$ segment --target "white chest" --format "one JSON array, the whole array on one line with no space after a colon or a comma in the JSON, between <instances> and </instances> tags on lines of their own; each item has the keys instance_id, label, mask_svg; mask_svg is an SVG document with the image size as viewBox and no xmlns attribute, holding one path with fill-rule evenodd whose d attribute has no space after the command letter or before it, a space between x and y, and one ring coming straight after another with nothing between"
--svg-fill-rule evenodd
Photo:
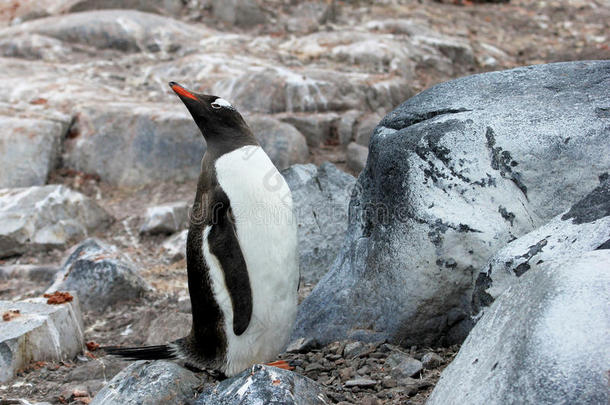
<instances>
[{"instance_id":1,"label":"white chest","mask_svg":"<svg viewBox=\"0 0 610 405\"><path fill-rule=\"evenodd\" d=\"M233 318L232 309L218 262L209 251L205 237L203 251L210 268L213 290L224 314L228 345L226 374L231 375L254 363L273 360L287 342L296 314L298 278L297 231L292 209L292 196L287 184L262 149L257 146L246 146L218 158L215 165L218 182L229 198L234 217L238 240L246 263L252 292L253 310L251 321L245 332L239 336L233 335L232 322Z\"/></svg>"}]
</instances>

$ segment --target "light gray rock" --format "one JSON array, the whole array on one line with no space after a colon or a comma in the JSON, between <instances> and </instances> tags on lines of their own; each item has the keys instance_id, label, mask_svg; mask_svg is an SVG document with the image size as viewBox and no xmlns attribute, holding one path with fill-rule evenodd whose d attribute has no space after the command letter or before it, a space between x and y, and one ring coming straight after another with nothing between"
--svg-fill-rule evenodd
<instances>
[{"instance_id":1,"label":"light gray rock","mask_svg":"<svg viewBox=\"0 0 610 405\"><path fill-rule=\"evenodd\" d=\"M188 230L184 230L171 236L164 241L161 246L160 251L161 255L170 263L178 261L184 259L186 254L186 243L188 234Z\"/></svg>"},{"instance_id":2,"label":"light gray rock","mask_svg":"<svg viewBox=\"0 0 610 405\"><path fill-rule=\"evenodd\" d=\"M47 292L71 290L76 292L80 298L83 309L89 311L102 311L111 306L124 301L140 298L151 288L136 271L133 264L114 247L95 239L88 239L74 248L64 264L62 270L57 276L55 282L48 288Z\"/></svg>"},{"instance_id":3,"label":"light gray rock","mask_svg":"<svg viewBox=\"0 0 610 405\"><path fill-rule=\"evenodd\" d=\"M550 260L566 260L585 252L603 248L609 249L608 242L610 238L610 180L607 174L600 177L601 184L567 211L555 217L545 225L513 241L497 252L482 269L477 278L472 298L474 314L489 305L520 277L527 272L534 271L541 265Z\"/></svg>"},{"instance_id":4,"label":"light gray rock","mask_svg":"<svg viewBox=\"0 0 610 405\"><path fill-rule=\"evenodd\" d=\"M22 35L17 35L0 39L0 55L6 57L12 57L33 60L40 59L58 61L67 54L72 51L70 47L58 39L53 38L36 34L24 34Z\"/></svg>"},{"instance_id":5,"label":"light gray rock","mask_svg":"<svg viewBox=\"0 0 610 405\"><path fill-rule=\"evenodd\" d=\"M570 259L547 262L534 271L529 271L520 278L488 309L467 338L454 361L446 368L427 403L429 405L476 404L607 404L609 399L607 370L610 362L610 329L608 302L610 298L610 250L583 253Z\"/></svg>"},{"instance_id":6,"label":"light gray rock","mask_svg":"<svg viewBox=\"0 0 610 405\"><path fill-rule=\"evenodd\" d=\"M391 36L370 34L368 38L359 41L355 41L348 44L335 46L329 51L329 55L332 59L352 65L359 65L368 72L375 73L396 73L402 76L410 78L413 76L414 64L410 57L410 50L411 46L409 42L401 42L395 41Z\"/></svg>"},{"instance_id":7,"label":"light gray rock","mask_svg":"<svg viewBox=\"0 0 610 405\"><path fill-rule=\"evenodd\" d=\"M203 392L193 404L198 405L239 404L266 404L307 405L330 404L331 402L325 395L321 386L313 380L290 371L264 365L255 365L235 377L222 381L214 387Z\"/></svg>"},{"instance_id":8,"label":"light gray rock","mask_svg":"<svg viewBox=\"0 0 610 405\"><path fill-rule=\"evenodd\" d=\"M140 233L153 234L158 234L163 233L168 234L172 234L182 230L188 227L189 204L185 202L175 202L156 206L148 207L145 216L144 221L140 228Z\"/></svg>"},{"instance_id":9,"label":"light gray rock","mask_svg":"<svg viewBox=\"0 0 610 405\"><path fill-rule=\"evenodd\" d=\"M27 118L0 116L0 188L15 187L25 187L41 185L45 184L49 173L56 165L60 156L61 143L71 120L62 121Z\"/></svg>"},{"instance_id":10,"label":"light gray rock","mask_svg":"<svg viewBox=\"0 0 610 405\"><path fill-rule=\"evenodd\" d=\"M16 264L14 265L0 266L0 279L28 279L32 281L44 283L45 282L49 283L53 281L56 275L61 269L51 265L38 265Z\"/></svg>"},{"instance_id":11,"label":"light gray rock","mask_svg":"<svg viewBox=\"0 0 610 405\"><path fill-rule=\"evenodd\" d=\"M91 405L136 405L140 404L155 405L178 404L186 403L194 398L196 394L196 389L201 381L197 375L173 362L165 361L139 361L130 365L114 377L91 401Z\"/></svg>"},{"instance_id":12,"label":"light gray rock","mask_svg":"<svg viewBox=\"0 0 610 405\"><path fill-rule=\"evenodd\" d=\"M212 12L214 17L219 19L224 22L233 25L246 28L252 27L260 24L264 24L267 20L267 15L255 0L212 0Z\"/></svg>"},{"instance_id":13,"label":"light gray rock","mask_svg":"<svg viewBox=\"0 0 610 405\"><path fill-rule=\"evenodd\" d=\"M291 125L267 116L247 116L245 119L263 149L267 154L276 167L280 170L284 169L295 163L302 163L308 160L309 156L309 151L304 136Z\"/></svg>"},{"instance_id":14,"label":"light gray rock","mask_svg":"<svg viewBox=\"0 0 610 405\"><path fill-rule=\"evenodd\" d=\"M336 126L339 119L339 115L331 112L332 113L306 114L292 114L278 117L281 121L286 122L292 125L305 136L308 146L313 147L318 147L322 144L329 141L333 141L335 136Z\"/></svg>"},{"instance_id":15,"label":"light gray rock","mask_svg":"<svg viewBox=\"0 0 610 405\"><path fill-rule=\"evenodd\" d=\"M339 143L342 145L346 145L350 143L354 138L355 130L357 126L357 123L360 118L362 114L359 110L351 110L342 113L340 119L337 124L337 132Z\"/></svg>"},{"instance_id":16,"label":"light gray rock","mask_svg":"<svg viewBox=\"0 0 610 405\"><path fill-rule=\"evenodd\" d=\"M306 283L316 283L330 268L340 248L347 225L348 203L355 181L354 177L341 171L328 162L317 168L312 164L302 165L295 165L282 172L292 192L293 198L293 205L298 225L298 233L301 280Z\"/></svg>"},{"instance_id":17,"label":"light gray rock","mask_svg":"<svg viewBox=\"0 0 610 405\"><path fill-rule=\"evenodd\" d=\"M383 117L376 114L369 114L359 120L356 132L355 138L355 142L363 146L368 147L370 140L372 134L378 124Z\"/></svg>"},{"instance_id":18,"label":"light gray rock","mask_svg":"<svg viewBox=\"0 0 610 405\"><path fill-rule=\"evenodd\" d=\"M433 352L430 352L423 355L421 361L424 368L430 370L430 369L434 369L441 365L443 362L443 358L437 354Z\"/></svg>"},{"instance_id":19,"label":"light gray rock","mask_svg":"<svg viewBox=\"0 0 610 405\"><path fill-rule=\"evenodd\" d=\"M7 38L15 35L26 34L36 34L54 38L69 44L81 44L101 49L112 49L128 52L174 52L181 48L186 47L209 35L213 31L193 26L170 18L154 14L131 10L95 10L37 19L0 30L0 38Z\"/></svg>"},{"instance_id":20,"label":"light gray rock","mask_svg":"<svg viewBox=\"0 0 610 405\"><path fill-rule=\"evenodd\" d=\"M398 352L392 354L386 359L385 363L386 367L390 369L390 372L393 377L398 379L405 378L409 378L415 376L420 373L423 367L422 363L418 360L408 356L405 354Z\"/></svg>"},{"instance_id":21,"label":"light gray rock","mask_svg":"<svg viewBox=\"0 0 610 405\"><path fill-rule=\"evenodd\" d=\"M355 172L360 173L365 167L369 151L367 147L358 144L352 141L347 147L346 152L346 160L347 166Z\"/></svg>"},{"instance_id":22,"label":"light gray rock","mask_svg":"<svg viewBox=\"0 0 610 405\"><path fill-rule=\"evenodd\" d=\"M212 87L211 94L221 94L241 111L256 113L304 112L324 112L366 108L371 111L383 110L388 111L413 93L406 79L399 77L395 78L389 77L384 80L373 79L372 75L343 73L333 70L308 68L291 70L284 67L256 66L248 69L239 76L221 80Z\"/></svg>"},{"instance_id":23,"label":"light gray rock","mask_svg":"<svg viewBox=\"0 0 610 405\"><path fill-rule=\"evenodd\" d=\"M0 189L0 222L2 226L0 230L0 257L53 248L64 248L68 245L84 238L89 234L97 230L105 228L112 220L111 216L92 200L82 194L60 185L50 185L25 188Z\"/></svg>"},{"instance_id":24,"label":"light gray rock","mask_svg":"<svg viewBox=\"0 0 610 405\"><path fill-rule=\"evenodd\" d=\"M164 311L150 323L150 327L148 329L148 335L145 341L145 345L156 345L165 344L188 335L191 329L192 317L190 313L172 312Z\"/></svg>"},{"instance_id":25,"label":"light gray rock","mask_svg":"<svg viewBox=\"0 0 610 405\"><path fill-rule=\"evenodd\" d=\"M0 318L7 314L8 320L1 320L0 337L0 382L9 381L17 370L35 361L59 361L71 359L84 350L83 322L77 297L73 297L73 301L57 305L49 305L46 298L34 298L21 301L0 301Z\"/></svg>"},{"instance_id":26,"label":"light gray rock","mask_svg":"<svg viewBox=\"0 0 610 405\"><path fill-rule=\"evenodd\" d=\"M605 83L610 73L610 61L541 65L466 77L436 86L409 100L385 117L371 139L367 166L359 177L350 206L350 217L346 240L332 268L300 306L292 338L311 337L322 344L345 338L373 341L387 340L407 346L461 341L472 326L470 319L472 288L477 273L491 256L511 240L540 226L564 210L596 186L598 174L610 171L609 127L604 109L610 102Z\"/></svg>"},{"instance_id":27,"label":"light gray rock","mask_svg":"<svg viewBox=\"0 0 610 405\"><path fill-rule=\"evenodd\" d=\"M198 178L200 170L200 162L206 149L203 136L186 110L180 105L145 103L132 104L128 103L93 103L79 106L76 110L77 119L73 131L76 135L65 142L64 165L89 173L96 173L104 180L116 185L132 186L162 181L181 181Z\"/></svg>"}]
</instances>

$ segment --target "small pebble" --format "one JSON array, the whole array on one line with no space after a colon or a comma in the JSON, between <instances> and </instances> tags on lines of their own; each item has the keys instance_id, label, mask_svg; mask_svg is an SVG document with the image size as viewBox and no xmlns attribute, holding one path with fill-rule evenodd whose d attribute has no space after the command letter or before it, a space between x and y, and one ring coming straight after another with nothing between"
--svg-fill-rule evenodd
<instances>
[{"instance_id":1,"label":"small pebble","mask_svg":"<svg viewBox=\"0 0 610 405\"><path fill-rule=\"evenodd\" d=\"M345 384L346 387L373 387L378 383L375 381L370 379L364 378L358 378L356 379L348 380Z\"/></svg>"}]
</instances>

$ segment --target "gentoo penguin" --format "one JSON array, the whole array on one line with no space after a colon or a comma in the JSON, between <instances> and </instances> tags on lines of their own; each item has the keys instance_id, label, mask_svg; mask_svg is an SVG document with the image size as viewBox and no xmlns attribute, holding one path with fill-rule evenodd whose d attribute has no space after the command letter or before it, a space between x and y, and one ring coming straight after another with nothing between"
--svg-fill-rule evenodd
<instances>
[{"instance_id":1,"label":"gentoo penguin","mask_svg":"<svg viewBox=\"0 0 610 405\"><path fill-rule=\"evenodd\" d=\"M287 343L296 315L299 276L296 222L293 215L291 191L283 178L256 140L252 132L240 114L228 101L216 96L194 93L171 81L170 86L183 102L201 131L207 144L191 215L187 241L187 262L188 284L192 307L192 328L189 335L165 345L127 348L107 347L105 352L133 359L183 359L187 364L200 369L216 370L232 377L253 364L268 362L276 358ZM286 362L280 361L267 364L285 368L289 367Z\"/></svg>"}]
</instances>

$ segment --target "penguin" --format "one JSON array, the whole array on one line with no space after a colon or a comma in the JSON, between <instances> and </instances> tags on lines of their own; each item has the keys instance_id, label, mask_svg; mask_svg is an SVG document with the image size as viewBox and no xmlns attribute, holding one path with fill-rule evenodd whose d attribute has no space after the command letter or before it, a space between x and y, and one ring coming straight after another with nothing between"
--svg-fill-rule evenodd
<instances>
[{"instance_id":1,"label":"penguin","mask_svg":"<svg viewBox=\"0 0 610 405\"><path fill-rule=\"evenodd\" d=\"M294 217L291 191L286 182L259 144L240 113L227 101L220 97L192 92L172 81L170 86L184 104L202 133L208 147L202 160L195 198L191 213L186 247L188 286L192 308L192 327L189 335L164 345L125 348L113 346L104 348L107 353L131 359L170 359L183 360L187 366L233 376L258 362L286 369L292 369L286 361L272 362L287 344L296 317L299 277L296 222Z\"/></svg>"}]
</instances>

